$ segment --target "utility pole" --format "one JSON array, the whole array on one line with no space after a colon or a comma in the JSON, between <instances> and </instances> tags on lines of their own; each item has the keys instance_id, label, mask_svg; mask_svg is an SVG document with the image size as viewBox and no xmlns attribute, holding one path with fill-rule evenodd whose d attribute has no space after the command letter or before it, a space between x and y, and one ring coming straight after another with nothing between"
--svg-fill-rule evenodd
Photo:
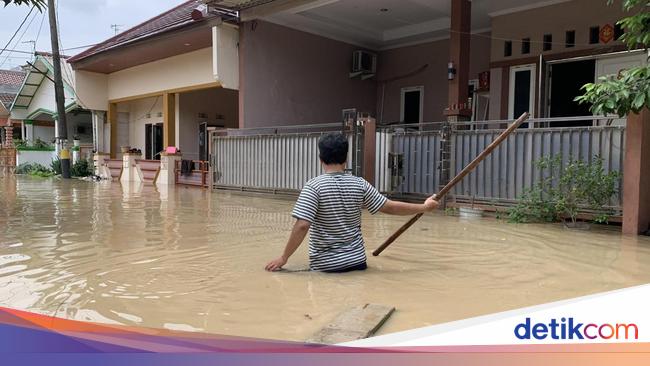
<instances>
[{"instance_id":1,"label":"utility pole","mask_svg":"<svg viewBox=\"0 0 650 366\"><path fill-rule=\"evenodd\" d=\"M59 49L57 22L55 0L48 0L48 9L50 28L52 54L53 56L54 79L55 95L57 118L56 122L57 126L57 138L56 142L58 146L59 156L61 162L62 178L70 178L70 152L67 147L67 124L65 106L65 97L61 69L61 59Z\"/></svg>"}]
</instances>

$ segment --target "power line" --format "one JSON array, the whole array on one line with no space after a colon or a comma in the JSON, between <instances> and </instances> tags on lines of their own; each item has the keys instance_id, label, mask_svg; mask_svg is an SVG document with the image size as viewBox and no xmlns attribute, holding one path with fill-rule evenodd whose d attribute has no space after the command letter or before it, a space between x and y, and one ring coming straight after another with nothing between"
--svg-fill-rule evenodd
<instances>
[{"instance_id":1,"label":"power line","mask_svg":"<svg viewBox=\"0 0 650 366\"><path fill-rule=\"evenodd\" d=\"M41 32L43 24L44 24L44 20L46 16L48 11L50 10L46 9L45 10L43 13L43 16L40 23L36 38L35 37L35 42L38 42Z\"/></svg>"},{"instance_id":2,"label":"power line","mask_svg":"<svg viewBox=\"0 0 650 366\"><path fill-rule=\"evenodd\" d=\"M13 48L16 48L17 46L21 41L29 29L31 25L36 17L36 13L34 13L34 16L32 16L29 22L23 31L14 44ZM4 65L11 54L11 50L8 55L5 58L0 64L0 68Z\"/></svg>"},{"instance_id":3,"label":"power line","mask_svg":"<svg viewBox=\"0 0 650 366\"><path fill-rule=\"evenodd\" d=\"M32 52L22 50L7 48L3 48L5 49L0 49L0 53L5 50L10 51L14 53L17 53L30 54L31 56Z\"/></svg>"},{"instance_id":4,"label":"power line","mask_svg":"<svg viewBox=\"0 0 650 366\"><path fill-rule=\"evenodd\" d=\"M29 17L33 11L35 7L36 6L32 6L32 7L21 23L7 43L0 52L0 54L1 56L3 51L4 53L4 49L7 49L11 43L11 42L15 37Z\"/></svg>"}]
</instances>

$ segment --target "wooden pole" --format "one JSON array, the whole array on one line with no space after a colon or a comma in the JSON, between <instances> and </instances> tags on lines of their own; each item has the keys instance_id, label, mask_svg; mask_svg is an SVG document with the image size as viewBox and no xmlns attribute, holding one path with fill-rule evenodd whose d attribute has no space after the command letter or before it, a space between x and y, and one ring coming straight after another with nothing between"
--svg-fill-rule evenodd
<instances>
[{"instance_id":1,"label":"wooden pole","mask_svg":"<svg viewBox=\"0 0 650 366\"><path fill-rule=\"evenodd\" d=\"M504 140L525 121L529 118L529 114L527 112L522 115L502 133L483 151L458 174L436 194L436 198L439 199L443 197L458 183L468 174ZM373 256L377 256L381 253L404 232L418 220L424 213L419 213L413 217L393 234L379 247L372 252Z\"/></svg>"}]
</instances>

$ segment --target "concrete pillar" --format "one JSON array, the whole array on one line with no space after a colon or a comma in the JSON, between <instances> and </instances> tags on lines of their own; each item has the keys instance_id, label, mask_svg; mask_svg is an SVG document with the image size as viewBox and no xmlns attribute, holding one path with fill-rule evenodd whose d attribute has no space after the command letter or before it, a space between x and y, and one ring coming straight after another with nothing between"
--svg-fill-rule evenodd
<instances>
[{"instance_id":1,"label":"concrete pillar","mask_svg":"<svg viewBox=\"0 0 650 366\"><path fill-rule=\"evenodd\" d=\"M364 135L363 150L363 175L364 179L374 186L375 184L376 149L376 122L374 118L368 118L363 121Z\"/></svg>"},{"instance_id":2,"label":"concrete pillar","mask_svg":"<svg viewBox=\"0 0 650 366\"><path fill-rule=\"evenodd\" d=\"M25 133L23 140L26 140L31 142L32 144L35 140L34 131L34 121L30 120L25 120L23 121Z\"/></svg>"},{"instance_id":3,"label":"concrete pillar","mask_svg":"<svg viewBox=\"0 0 650 366\"><path fill-rule=\"evenodd\" d=\"M639 114L630 114L627 119L625 157L623 171L623 221L622 230L624 234L631 234L635 235L650 229L650 182L650 110L645 109Z\"/></svg>"},{"instance_id":4,"label":"concrete pillar","mask_svg":"<svg viewBox=\"0 0 650 366\"><path fill-rule=\"evenodd\" d=\"M176 161L180 161L182 157L181 153L170 154L170 153L163 152L161 155L161 167L156 183L157 186L173 186L175 183L175 175L174 168L175 170Z\"/></svg>"},{"instance_id":5,"label":"concrete pillar","mask_svg":"<svg viewBox=\"0 0 650 366\"><path fill-rule=\"evenodd\" d=\"M453 147L451 143L451 135L454 129L454 122L468 121L471 117L471 111L468 101L468 93L470 50L471 16L471 0L451 0L451 20L449 50L449 60L455 68L455 73L448 84L448 106L444 112L448 122L442 127L441 133L440 152L440 176L439 189L443 187L451 180L451 154ZM443 200L443 208L446 204L446 200Z\"/></svg>"},{"instance_id":6,"label":"concrete pillar","mask_svg":"<svg viewBox=\"0 0 650 366\"><path fill-rule=\"evenodd\" d=\"M13 139L13 126L9 125L11 126L6 126L4 127L5 131L5 143L7 147L12 147L14 146Z\"/></svg>"},{"instance_id":7,"label":"concrete pillar","mask_svg":"<svg viewBox=\"0 0 650 366\"><path fill-rule=\"evenodd\" d=\"M104 126L106 123L106 112L93 110L92 112L93 134L93 149L97 152L106 152L104 144Z\"/></svg>"},{"instance_id":8,"label":"concrete pillar","mask_svg":"<svg viewBox=\"0 0 650 366\"><path fill-rule=\"evenodd\" d=\"M121 182L125 183L142 181L139 171L136 165L136 159L141 159L141 154L133 153L123 153L123 169L121 178Z\"/></svg>"},{"instance_id":9,"label":"concrete pillar","mask_svg":"<svg viewBox=\"0 0 650 366\"><path fill-rule=\"evenodd\" d=\"M94 167L94 174L102 178L107 179L111 179L110 172L106 166L105 160L110 158L110 154L101 152L96 152L93 157Z\"/></svg>"},{"instance_id":10,"label":"concrete pillar","mask_svg":"<svg viewBox=\"0 0 650 366\"><path fill-rule=\"evenodd\" d=\"M448 107L450 115L462 115L471 116L471 111L468 107L468 89L470 57L471 8L471 4L470 0L451 0L451 20L449 50L449 62L453 63L456 72L452 80L449 80L448 89Z\"/></svg>"}]
</instances>

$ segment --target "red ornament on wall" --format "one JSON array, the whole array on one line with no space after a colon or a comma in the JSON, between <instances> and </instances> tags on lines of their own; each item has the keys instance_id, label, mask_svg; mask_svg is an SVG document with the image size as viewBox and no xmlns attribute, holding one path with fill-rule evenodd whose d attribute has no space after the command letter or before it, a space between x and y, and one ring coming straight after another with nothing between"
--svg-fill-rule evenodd
<instances>
[{"instance_id":1,"label":"red ornament on wall","mask_svg":"<svg viewBox=\"0 0 650 366\"><path fill-rule=\"evenodd\" d=\"M607 43L613 40L614 34L614 28L611 24L606 24L601 28L600 33L600 41L603 43Z\"/></svg>"},{"instance_id":2,"label":"red ornament on wall","mask_svg":"<svg viewBox=\"0 0 650 366\"><path fill-rule=\"evenodd\" d=\"M479 90L484 91L489 90L490 86L490 71L486 71L484 72L479 73Z\"/></svg>"}]
</instances>

